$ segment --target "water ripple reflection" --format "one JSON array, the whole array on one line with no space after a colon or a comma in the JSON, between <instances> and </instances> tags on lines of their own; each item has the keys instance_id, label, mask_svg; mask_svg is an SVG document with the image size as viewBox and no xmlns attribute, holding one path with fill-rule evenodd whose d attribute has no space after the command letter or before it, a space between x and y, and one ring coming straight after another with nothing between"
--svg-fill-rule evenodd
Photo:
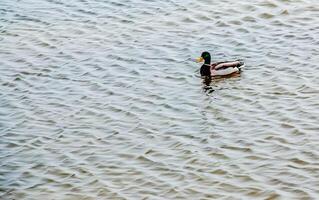
<instances>
[{"instance_id":1,"label":"water ripple reflection","mask_svg":"<svg viewBox=\"0 0 319 200\"><path fill-rule=\"evenodd\" d=\"M1 0L0 5L0 98L0 199L226 199L317 199L319 192L319 153L318 142L319 100L318 61L319 27L318 2L314 0L266 0L238 2L228 0L218 1L214 0L184 1L174 0L161 2L137 0L99 1L74 1L42 0L19 1ZM213 61L242 58L248 65L240 76L203 82L198 76L198 66L191 60L204 50L213 52Z\"/></svg>"}]
</instances>

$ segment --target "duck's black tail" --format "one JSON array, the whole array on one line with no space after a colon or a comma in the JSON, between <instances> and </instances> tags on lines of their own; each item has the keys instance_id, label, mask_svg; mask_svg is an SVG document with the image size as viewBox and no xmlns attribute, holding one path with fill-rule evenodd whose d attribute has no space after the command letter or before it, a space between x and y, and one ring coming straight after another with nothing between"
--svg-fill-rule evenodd
<instances>
[{"instance_id":1,"label":"duck's black tail","mask_svg":"<svg viewBox=\"0 0 319 200\"><path fill-rule=\"evenodd\" d=\"M239 70L240 72L242 69L245 65L246 64L242 61L238 60L239 61L239 65L238 63L237 67Z\"/></svg>"}]
</instances>

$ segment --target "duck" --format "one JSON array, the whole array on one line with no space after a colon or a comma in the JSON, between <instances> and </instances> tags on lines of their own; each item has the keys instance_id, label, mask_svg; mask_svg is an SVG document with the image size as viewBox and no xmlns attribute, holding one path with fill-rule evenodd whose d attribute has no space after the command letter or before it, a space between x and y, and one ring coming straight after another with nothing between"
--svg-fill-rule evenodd
<instances>
[{"instance_id":1,"label":"duck","mask_svg":"<svg viewBox=\"0 0 319 200\"><path fill-rule=\"evenodd\" d=\"M195 60L198 62L204 62L200 69L200 73L202 77L208 77L221 76L225 76L241 72L241 68L243 68L245 64L243 61L236 60L234 61L225 61L213 63L211 65L211 56L209 52L205 51L206 52L202 52L201 56Z\"/></svg>"}]
</instances>

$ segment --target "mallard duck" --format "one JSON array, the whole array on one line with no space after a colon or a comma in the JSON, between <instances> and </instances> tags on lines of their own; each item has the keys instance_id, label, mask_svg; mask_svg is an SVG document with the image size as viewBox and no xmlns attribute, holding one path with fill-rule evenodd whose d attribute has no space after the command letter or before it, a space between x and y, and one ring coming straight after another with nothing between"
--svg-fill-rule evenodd
<instances>
[{"instance_id":1,"label":"mallard duck","mask_svg":"<svg viewBox=\"0 0 319 200\"><path fill-rule=\"evenodd\" d=\"M222 76L229 75L235 73L239 73L241 69L244 65L244 62L236 60L237 61L228 61L213 63L211 65L211 56L209 52L203 52L200 57L195 60L198 62L203 62L204 60L204 64L201 66L200 71L201 76L210 76L208 77L215 76Z\"/></svg>"}]
</instances>

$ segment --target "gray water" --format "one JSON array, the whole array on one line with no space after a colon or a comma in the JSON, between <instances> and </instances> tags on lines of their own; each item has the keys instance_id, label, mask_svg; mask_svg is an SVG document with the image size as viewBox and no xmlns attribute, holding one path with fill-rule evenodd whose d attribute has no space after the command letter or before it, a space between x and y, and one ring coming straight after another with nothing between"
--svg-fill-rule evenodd
<instances>
[{"instance_id":1,"label":"gray water","mask_svg":"<svg viewBox=\"0 0 319 200\"><path fill-rule=\"evenodd\" d=\"M157 1L135 0L1 0L0 7L0 199L8 200L15 199L85 200L108 199L116 200L219 199L319 199L319 64L319 0L249 0L245 1L221 0L169 0ZM214 61L243 59L247 64L240 76L214 80L207 87L198 76L200 64L191 61L203 51L211 51Z\"/></svg>"}]
</instances>

